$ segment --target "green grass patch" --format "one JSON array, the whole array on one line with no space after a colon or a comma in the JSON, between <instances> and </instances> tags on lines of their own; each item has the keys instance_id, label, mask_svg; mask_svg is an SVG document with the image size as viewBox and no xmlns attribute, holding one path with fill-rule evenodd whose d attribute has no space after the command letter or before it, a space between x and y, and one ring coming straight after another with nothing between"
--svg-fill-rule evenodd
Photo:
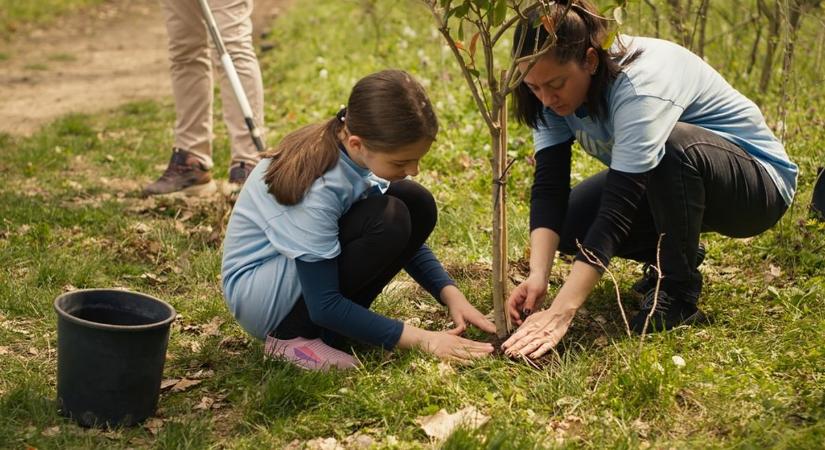
<instances>
[{"instance_id":1,"label":"green grass patch","mask_svg":"<svg viewBox=\"0 0 825 450\"><path fill-rule=\"evenodd\" d=\"M44 25L64 14L83 8L100 4L103 0L40 0L34 1L0 0L0 38L8 39L14 37L16 32L29 25Z\"/></svg>"},{"instance_id":2,"label":"green grass patch","mask_svg":"<svg viewBox=\"0 0 825 450\"><path fill-rule=\"evenodd\" d=\"M64 116L27 139L0 134L0 429L0 448L275 448L332 437L341 443L358 434L367 436L380 448L508 449L573 447L606 448L820 448L825 428L825 224L807 218L815 167L822 164L823 128L806 124L823 122L824 97L809 94L789 103L787 149L802 168L797 202L777 227L753 239L737 240L706 234L705 289L701 305L715 318L715 325L652 336L640 350L638 339L625 337L612 285L604 280L575 320L556 357L539 371L517 361L492 358L467 367L448 367L419 352L384 353L368 349L357 352L365 367L355 372L312 374L263 358L262 347L237 326L224 306L219 281L222 232L229 206L223 197L195 201L140 198L140 189L160 174L171 150L175 107L169 102L133 102L107 114ZM266 111L269 145L300 125L332 117L358 77L393 66L411 71L427 87L441 121L442 133L423 163L419 181L433 191L440 209L439 224L430 242L470 300L486 312L490 307L490 179L486 133L450 54L445 51L426 11L414 2L325 2L299 1L273 25L272 40L283 43L260 57L266 83ZM54 298L67 289L122 286L168 300L182 316L173 326L164 377L200 379L200 384L182 392L163 392L156 420L142 428L86 431L58 415L54 401L56 374ZM508 181L511 260L523 264L528 237L527 213L532 176L530 132L513 125L509 131L515 163ZM402 287L379 296L375 308L384 313L434 330L447 326L449 318L422 289ZM440 445L430 441L415 420L445 409L451 413L472 405L491 419L478 430L460 429ZM743 92L752 94L756 80L738 76L742 68L724 40L708 45L707 56ZM624 307L633 310L638 299L629 288L639 275L638 265L615 261ZM811 62L799 57L791 95L821 91ZM216 117L215 177L225 178L229 155L225 129ZM602 169L598 163L578 153L573 162L574 182ZM758 99L771 124L779 101L773 91ZM558 281L568 263L559 262L553 279Z\"/></svg>"}]
</instances>

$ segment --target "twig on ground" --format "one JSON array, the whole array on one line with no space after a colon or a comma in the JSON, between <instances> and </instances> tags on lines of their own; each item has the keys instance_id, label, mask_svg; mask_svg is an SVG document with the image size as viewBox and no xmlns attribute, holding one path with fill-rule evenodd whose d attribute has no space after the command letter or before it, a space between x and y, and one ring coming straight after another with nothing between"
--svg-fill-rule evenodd
<instances>
[{"instance_id":1,"label":"twig on ground","mask_svg":"<svg viewBox=\"0 0 825 450\"><path fill-rule=\"evenodd\" d=\"M603 270L610 277L614 287L617 301L625 326L625 330L628 337L630 337L631 333L628 320L622 304L619 286L616 278L610 269L609 269L588 249L584 248L580 242L576 240L577 246L588 261L588 262L597 266Z\"/></svg>"},{"instance_id":2,"label":"twig on ground","mask_svg":"<svg viewBox=\"0 0 825 450\"><path fill-rule=\"evenodd\" d=\"M660 290L661 282L663 278L661 267L660 255L661 247L661 243L665 233L661 233L658 238L656 254L656 266L654 267L657 275L657 280L654 292L654 296L652 308L650 310L645 319L644 326L641 333L640 342L640 350L647 333L647 329L650 319L656 310L658 303L658 298Z\"/></svg>"}]
</instances>

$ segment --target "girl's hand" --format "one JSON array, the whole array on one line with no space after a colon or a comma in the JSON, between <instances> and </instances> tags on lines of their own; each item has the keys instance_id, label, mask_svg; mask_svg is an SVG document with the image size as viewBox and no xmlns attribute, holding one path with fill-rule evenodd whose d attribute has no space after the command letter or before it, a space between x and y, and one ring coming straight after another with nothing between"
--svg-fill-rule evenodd
<instances>
[{"instance_id":1,"label":"girl's hand","mask_svg":"<svg viewBox=\"0 0 825 450\"><path fill-rule=\"evenodd\" d=\"M421 349L444 360L468 363L475 359L489 355L493 350L492 344L488 343L482 343L444 332L435 332L425 331L425 334L420 345Z\"/></svg>"},{"instance_id":2,"label":"girl's hand","mask_svg":"<svg viewBox=\"0 0 825 450\"><path fill-rule=\"evenodd\" d=\"M518 285L511 293L506 303L506 313L510 315L512 321L518 325L522 325L524 317L529 317L533 311L537 310L542 304L547 292L547 281L546 276L539 274L535 274L531 272L527 279Z\"/></svg>"},{"instance_id":3,"label":"girl's hand","mask_svg":"<svg viewBox=\"0 0 825 450\"><path fill-rule=\"evenodd\" d=\"M508 356L526 356L531 359L539 358L558 344L567 331L575 314L576 309L565 308L565 309L551 307L550 309L536 313L528 317L513 335L501 345Z\"/></svg>"},{"instance_id":4,"label":"girl's hand","mask_svg":"<svg viewBox=\"0 0 825 450\"><path fill-rule=\"evenodd\" d=\"M495 325L489 320L469 302L466 298L455 286L449 285L444 288L441 293L441 300L447 305L451 317L456 327L446 332L455 335L459 335L465 331L467 327L467 323L474 325L483 331L489 333L494 333L496 330Z\"/></svg>"}]
</instances>

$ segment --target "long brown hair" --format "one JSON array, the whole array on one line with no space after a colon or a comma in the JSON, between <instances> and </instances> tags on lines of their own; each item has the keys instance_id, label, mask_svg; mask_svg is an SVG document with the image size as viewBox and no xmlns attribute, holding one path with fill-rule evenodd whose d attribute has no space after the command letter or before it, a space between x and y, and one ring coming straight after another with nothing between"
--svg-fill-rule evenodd
<instances>
[{"instance_id":1,"label":"long brown hair","mask_svg":"<svg viewBox=\"0 0 825 450\"><path fill-rule=\"evenodd\" d=\"M533 54L543 47L550 35L543 25L540 17L546 14L550 23L554 26L556 39L549 52L541 57L554 57L558 63L563 64L573 60L583 65L589 48L595 49L598 59L598 65L592 77L586 98L586 102L589 112L601 120L607 115L608 107L605 92L622 70L640 55L642 51L634 51L631 55L617 36L618 50L604 49L603 45L608 35L607 21L590 0L562 0L553 2L545 8L541 7L535 8L526 21L521 22L515 30L512 54L515 59ZM541 113L544 106L523 82L516 87L514 98L514 114L519 122L534 128L544 119Z\"/></svg>"},{"instance_id":2,"label":"long brown hair","mask_svg":"<svg viewBox=\"0 0 825 450\"><path fill-rule=\"evenodd\" d=\"M438 122L430 101L421 85L406 72L399 70L385 70L367 76L358 81L352 90L345 110L327 121L306 126L289 134L273 149L262 155L272 159L264 177L270 193L283 205L294 205L300 202L315 180L334 167L339 159L339 145L338 134L344 126L351 135L359 136L366 147L374 151L390 152L397 148L418 142L423 139L435 140L438 130Z\"/></svg>"}]
</instances>

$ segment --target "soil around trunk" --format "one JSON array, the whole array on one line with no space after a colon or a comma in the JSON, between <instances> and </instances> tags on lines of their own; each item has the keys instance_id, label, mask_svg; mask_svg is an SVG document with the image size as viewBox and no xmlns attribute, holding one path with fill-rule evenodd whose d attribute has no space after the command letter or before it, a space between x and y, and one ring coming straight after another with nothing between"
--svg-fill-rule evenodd
<instances>
[{"instance_id":1,"label":"soil around trunk","mask_svg":"<svg viewBox=\"0 0 825 450\"><path fill-rule=\"evenodd\" d=\"M22 32L7 43L0 43L0 120L0 132L16 135L29 135L45 124L68 113L93 113L110 109L130 101L165 98L171 95L168 65L167 38L162 8L158 0L110 0L99 6L58 18L46 27ZM252 18L256 36L266 35L268 25L290 4L292 0L256 0Z\"/></svg>"}]
</instances>

